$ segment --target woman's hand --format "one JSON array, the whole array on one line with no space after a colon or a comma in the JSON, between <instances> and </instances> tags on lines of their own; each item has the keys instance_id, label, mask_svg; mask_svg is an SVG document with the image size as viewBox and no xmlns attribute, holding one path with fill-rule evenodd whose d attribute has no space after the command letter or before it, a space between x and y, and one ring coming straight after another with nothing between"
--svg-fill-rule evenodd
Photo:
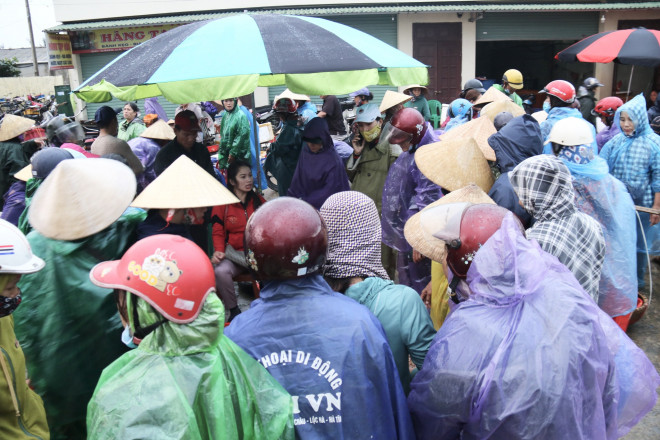
<instances>
[{"instance_id":1,"label":"woman's hand","mask_svg":"<svg viewBox=\"0 0 660 440\"><path fill-rule=\"evenodd\" d=\"M364 148L365 144L365 142L361 135L359 133L356 133L352 140L352 146L354 150L354 155L356 156L360 156Z\"/></svg>"},{"instance_id":2,"label":"woman's hand","mask_svg":"<svg viewBox=\"0 0 660 440\"><path fill-rule=\"evenodd\" d=\"M425 305L427 309L431 309L432 288L432 282L429 282L427 286L422 290L421 294L421 298Z\"/></svg>"},{"instance_id":3,"label":"woman's hand","mask_svg":"<svg viewBox=\"0 0 660 440\"><path fill-rule=\"evenodd\" d=\"M225 253L217 251L215 251L212 256L211 259L212 264L214 265L218 265L225 257Z\"/></svg>"},{"instance_id":4,"label":"woman's hand","mask_svg":"<svg viewBox=\"0 0 660 440\"><path fill-rule=\"evenodd\" d=\"M413 261L414 263L418 263L421 262L424 257L421 253L416 250L413 249L412 255Z\"/></svg>"}]
</instances>

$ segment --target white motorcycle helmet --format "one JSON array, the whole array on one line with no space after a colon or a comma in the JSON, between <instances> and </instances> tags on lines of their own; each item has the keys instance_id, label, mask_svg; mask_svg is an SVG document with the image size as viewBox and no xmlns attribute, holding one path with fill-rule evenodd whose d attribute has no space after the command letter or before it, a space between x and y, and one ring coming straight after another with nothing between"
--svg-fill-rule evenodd
<instances>
[{"instance_id":1,"label":"white motorcycle helmet","mask_svg":"<svg viewBox=\"0 0 660 440\"><path fill-rule=\"evenodd\" d=\"M14 225L4 220L0 219L0 274L12 273L13 274L27 274L36 272L42 269L46 265L43 260L32 253L31 248L24 234Z\"/></svg>"},{"instance_id":2,"label":"white motorcycle helmet","mask_svg":"<svg viewBox=\"0 0 660 440\"><path fill-rule=\"evenodd\" d=\"M549 134L545 144L552 143L565 146L571 146L588 145L592 143L594 139L593 134L593 126L587 121L582 118L572 117L567 117L556 122Z\"/></svg>"}]
</instances>

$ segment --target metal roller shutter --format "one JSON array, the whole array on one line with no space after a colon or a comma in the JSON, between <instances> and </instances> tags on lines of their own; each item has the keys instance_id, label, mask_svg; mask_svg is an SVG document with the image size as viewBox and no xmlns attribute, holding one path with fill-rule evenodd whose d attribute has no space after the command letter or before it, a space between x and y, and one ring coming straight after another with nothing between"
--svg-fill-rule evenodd
<instances>
[{"instance_id":1,"label":"metal roller shutter","mask_svg":"<svg viewBox=\"0 0 660 440\"><path fill-rule=\"evenodd\" d=\"M394 47L397 47L397 19L396 15L376 15L364 14L366 15L354 16L345 15L339 16L323 16L319 17L349 26L362 31L371 35ZM380 103L386 90L397 90L397 87L381 86L370 86L369 89L374 96L373 103L381 104ZM284 91L285 87L269 87L269 99L272 104L275 97ZM317 96L311 96L313 104L322 105L322 100ZM340 100L347 95L341 95Z\"/></svg>"},{"instance_id":2,"label":"metal roller shutter","mask_svg":"<svg viewBox=\"0 0 660 440\"><path fill-rule=\"evenodd\" d=\"M122 53L123 52L104 52L106 53L83 54L80 55L81 66L83 81L88 79ZM98 108L104 105L108 105L114 108L123 106L125 102L115 99L105 103L87 103L87 113L89 119L93 119L95 113ZM161 96L157 99L169 117L173 119L175 110L179 105L171 103ZM144 116L144 100L139 100L137 103L140 109L140 116ZM121 122L122 117L120 113L119 118Z\"/></svg>"},{"instance_id":3,"label":"metal roller shutter","mask_svg":"<svg viewBox=\"0 0 660 440\"><path fill-rule=\"evenodd\" d=\"M476 41L532 40L578 40L590 35L598 33L598 12L539 12L517 13L504 12L500 13L484 13L483 17L476 22Z\"/></svg>"}]
</instances>

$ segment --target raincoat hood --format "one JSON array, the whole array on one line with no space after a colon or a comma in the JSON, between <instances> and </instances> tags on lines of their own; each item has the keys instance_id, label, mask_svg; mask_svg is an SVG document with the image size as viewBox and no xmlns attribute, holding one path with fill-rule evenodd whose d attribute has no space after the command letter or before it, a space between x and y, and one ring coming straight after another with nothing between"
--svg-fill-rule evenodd
<instances>
[{"instance_id":1,"label":"raincoat hood","mask_svg":"<svg viewBox=\"0 0 660 440\"><path fill-rule=\"evenodd\" d=\"M510 171L517 165L525 159L542 153L543 147L540 128L538 123L535 119L528 115L524 115L513 119L498 132L492 135L488 139L488 143L494 151L497 159L497 164L502 173Z\"/></svg>"},{"instance_id":2,"label":"raincoat hood","mask_svg":"<svg viewBox=\"0 0 660 440\"><path fill-rule=\"evenodd\" d=\"M514 168L510 175L511 183L525 209L538 221L557 219L571 214L576 211L571 175L568 169L561 160L554 156L544 155L535 157L524 161Z\"/></svg>"},{"instance_id":3,"label":"raincoat hood","mask_svg":"<svg viewBox=\"0 0 660 440\"><path fill-rule=\"evenodd\" d=\"M617 110L614 117L614 124L626 138L633 139L650 134L654 133L650 127L645 101L641 93L634 98L626 103ZM621 130L620 121L620 116L622 112L626 112L635 125L635 128L632 135L628 136ZM656 105L658 105L660 98L656 101Z\"/></svg>"},{"instance_id":4,"label":"raincoat hood","mask_svg":"<svg viewBox=\"0 0 660 440\"><path fill-rule=\"evenodd\" d=\"M192 322L188 324L178 324L168 321L161 325L145 337L137 348L153 354L169 356L178 356L213 351L223 336L225 312L222 302L216 295L208 295L198 317ZM142 299L138 298L137 305L138 317L141 327L146 327L164 319L151 305ZM134 323L130 323L132 327L134 331Z\"/></svg>"}]
</instances>

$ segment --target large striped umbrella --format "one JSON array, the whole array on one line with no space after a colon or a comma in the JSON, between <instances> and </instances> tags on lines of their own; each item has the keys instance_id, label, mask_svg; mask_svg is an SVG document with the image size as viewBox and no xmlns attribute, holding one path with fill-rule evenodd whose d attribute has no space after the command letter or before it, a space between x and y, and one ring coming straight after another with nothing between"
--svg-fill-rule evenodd
<instances>
[{"instance_id":1,"label":"large striped umbrella","mask_svg":"<svg viewBox=\"0 0 660 440\"><path fill-rule=\"evenodd\" d=\"M369 85L383 85L428 84L427 66L398 50L367 34L347 26L319 18L279 15L256 15L240 14L219 19L193 23L170 30L124 53L83 83L74 93L82 99L92 102L104 102L116 98L127 101L163 95L171 103L184 103L235 97L252 93L257 86L285 85L294 92L312 95L345 94Z\"/></svg>"},{"instance_id":2,"label":"large striped umbrella","mask_svg":"<svg viewBox=\"0 0 660 440\"><path fill-rule=\"evenodd\" d=\"M568 62L576 61L605 63L614 62L622 64L654 67L660 64L660 31L641 28L630 29L604 32L590 36L576 43L557 54L555 58L561 61Z\"/></svg>"}]
</instances>

